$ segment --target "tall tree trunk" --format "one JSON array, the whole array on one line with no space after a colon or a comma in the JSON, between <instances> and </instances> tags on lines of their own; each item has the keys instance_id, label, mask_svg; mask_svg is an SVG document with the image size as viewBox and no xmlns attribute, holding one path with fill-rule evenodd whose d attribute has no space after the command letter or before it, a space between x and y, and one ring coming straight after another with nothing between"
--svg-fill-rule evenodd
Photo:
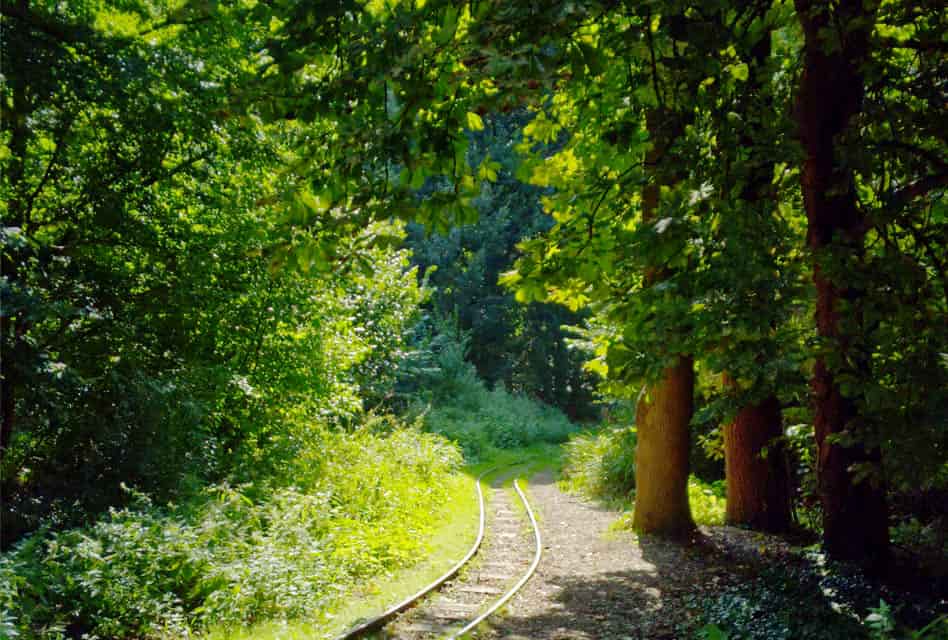
<instances>
[{"instance_id":1,"label":"tall tree trunk","mask_svg":"<svg viewBox=\"0 0 948 640\"><path fill-rule=\"evenodd\" d=\"M686 537L694 528L687 492L689 465L690 421L692 416L694 383L693 363L691 357L679 356L677 364L665 370L661 379L644 390L638 402L636 415L637 435L636 462L636 488L633 527L638 531L672 537Z\"/></svg>"},{"instance_id":2,"label":"tall tree trunk","mask_svg":"<svg viewBox=\"0 0 948 640\"><path fill-rule=\"evenodd\" d=\"M639 398L636 415L637 438L636 459L636 495L632 526L638 531L672 537L684 537L694 529L687 492L687 483L689 470L690 422L693 412L694 372L692 358L680 355L675 364L664 371L660 380L644 389ZM674 116L663 110L653 110L648 113L647 122L653 145L646 155L646 165L652 178L642 191L643 222L653 221L658 208L661 183L668 184L675 179L661 169L665 153L677 127ZM659 282L664 274L658 269L646 273L646 287Z\"/></svg>"},{"instance_id":3,"label":"tall tree trunk","mask_svg":"<svg viewBox=\"0 0 948 640\"><path fill-rule=\"evenodd\" d=\"M727 495L726 523L772 532L783 532L790 529L792 522L791 490L787 454L782 442L782 414L777 396L771 395L759 403L743 406L732 421L723 428ZM773 161L764 160L751 165L740 198L747 204L750 215L771 215L774 207L771 185L774 168ZM766 64L771 52L771 37L768 32L755 43L750 52L752 87L755 92L766 92L765 85L770 80ZM766 98L757 105L750 96L747 122L773 109L772 101ZM746 127L738 138L743 149L754 149L757 133ZM725 372L723 379L726 386L739 392L738 382ZM773 304L773 299L756 301L758 305ZM754 308L749 301L745 306L746 311L753 313Z\"/></svg>"},{"instance_id":4,"label":"tall tree trunk","mask_svg":"<svg viewBox=\"0 0 948 640\"><path fill-rule=\"evenodd\" d=\"M724 427L724 441L727 497L726 506L726 522L772 532L788 531L792 522L789 469L786 452L780 439L782 435L782 419L779 401L775 396L770 396L761 402L744 406L730 423ZM725 374L725 384L736 388L737 382Z\"/></svg>"},{"instance_id":5,"label":"tall tree trunk","mask_svg":"<svg viewBox=\"0 0 948 640\"><path fill-rule=\"evenodd\" d=\"M845 331L840 321L840 301L857 306L862 295L856 286L837 277L829 278L820 265L820 256L830 255L845 259L862 255L866 223L857 207L853 174L836 156L835 138L846 129L852 117L860 111L863 94L863 80L859 67L866 60L874 9L862 0L842 0L834 8L811 0L795 0L805 37L804 65L795 114L805 155L801 176L804 203L808 219L808 243L815 256L813 271L817 294L816 319L819 336L841 356L849 349L855 329L850 321ZM812 383L815 405L815 432L818 451L818 476L823 510L824 546L832 557L879 569L888 559L887 507L881 477L881 452L864 446L855 430L859 416L855 402L843 395L835 372L821 354L816 360ZM879 470L874 480L853 478L854 464ZM855 437L840 443L836 437L849 433ZM842 38L842 43L828 42L827 38Z\"/></svg>"}]
</instances>

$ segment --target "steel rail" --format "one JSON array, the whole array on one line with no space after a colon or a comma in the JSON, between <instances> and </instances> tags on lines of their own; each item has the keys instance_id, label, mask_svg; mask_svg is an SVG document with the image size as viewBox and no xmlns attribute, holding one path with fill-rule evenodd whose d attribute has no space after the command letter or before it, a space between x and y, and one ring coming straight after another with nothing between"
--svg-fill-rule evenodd
<instances>
[{"instance_id":1,"label":"steel rail","mask_svg":"<svg viewBox=\"0 0 948 640\"><path fill-rule=\"evenodd\" d=\"M417 592L389 608L379 615L352 628L335 638L335 640L355 640L370 632L379 630L389 623L400 613L414 605L422 598L438 588L458 573L471 559L478 551L484 538L486 515L483 492L481 486L482 479L489 473L495 471L498 467L491 467L480 474L475 483L480 512L477 538L465 556L445 573L434 581Z\"/></svg>"},{"instance_id":2,"label":"steel rail","mask_svg":"<svg viewBox=\"0 0 948 640\"><path fill-rule=\"evenodd\" d=\"M513 484L525 508L533 527L536 549L532 563L525 573L515 585L502 596L489 608L461 629L448 636L449 640L454 640L470 632L509 601L526 583L535 572L540 561L542 552L542 544L540 531L535 516L525 495L521 489L516 479Z\"/></svg>"}]
</instances>

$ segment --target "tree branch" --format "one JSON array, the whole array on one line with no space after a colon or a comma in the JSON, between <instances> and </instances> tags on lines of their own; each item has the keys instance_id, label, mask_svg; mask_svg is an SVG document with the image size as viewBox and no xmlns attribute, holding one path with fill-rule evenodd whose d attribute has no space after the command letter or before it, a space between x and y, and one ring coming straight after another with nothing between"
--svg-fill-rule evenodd
<instances>
[{"instance_id":1,"label":"tree branch","mask_svg":"<svg viewBox=\"0 0 948 640\"><path fill-rule=\"evenodd\" d=\"M59 159L65 146L65 138L72 126L74 119L70 117L63 125L58 136L56 147L43 175L40 181L28 198L23 213L23 218L26 223L29 223L34 204L36 199L45 187L52 174L54 167L59 163Z\"/></svg>"},{"instance_id":2,"label":"tree branch","mask_svg":"<svg viewBox=\"0 0 948 640\"><path fill-rule=\"evenodd\" d=\"M894 191L885 198L885 202L889 208L898 209L906 205L913 200L926 195L932 191L948 186L948 172L941 173L927 176Z\"/></svg>"}]
</instances>

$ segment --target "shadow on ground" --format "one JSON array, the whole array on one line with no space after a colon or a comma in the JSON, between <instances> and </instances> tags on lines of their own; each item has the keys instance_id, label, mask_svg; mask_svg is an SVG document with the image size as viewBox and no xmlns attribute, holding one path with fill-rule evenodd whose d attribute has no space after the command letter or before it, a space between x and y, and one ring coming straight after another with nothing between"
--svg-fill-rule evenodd
<instances>
[{"instance_id":1,"label":"shadow on ground","mask_svg":"<svg viewBox=\"0 0 948 640\"><path fill-rule=\"evenodd\" d=\"M630 544L628 553L641 553L640 569L607 572L575 576L552 577L547 580L553 591L548 608L532 615L518 616L514 611L495 625L501 638L523 638L556 640L596 638L602 640L635 639L665 640L688 637L684 630L690 623L689 607L704 590L714 590L738 580L738 576L728 569L729 558L700 539L685 547L664 541L640 538L638 549Z\"/></svg>"},{"instance_id":2,"label":"shadow on ground","mask_svg":"<svg viewBox=\"0 0 948 640\"><path fill-rule=\"evenodd\" d=\"M756 580L760 566L747 565L714 545L703 535L686 546L641 536L637 547L629 544L629 554L641 554L639 569L549 578L550 604L541 611L527 615L519 615L514 611L496 623L497 637L509 640L682 640L696 638L700 609L726 592L732 609L725 612L737 617L748 616L750 637L797 638L796 632L814 626L811 633L801 637L845 639L866 637L851 618L838 612L818 593L799 601L784 600L779 593L764 594L761 603L755 603L753 595L745 600L735 600L733 596ZM788 621L782 618L789 613L797 619ZM766 611L771 605L779 610Z\"/></svg>"}]
</instances>

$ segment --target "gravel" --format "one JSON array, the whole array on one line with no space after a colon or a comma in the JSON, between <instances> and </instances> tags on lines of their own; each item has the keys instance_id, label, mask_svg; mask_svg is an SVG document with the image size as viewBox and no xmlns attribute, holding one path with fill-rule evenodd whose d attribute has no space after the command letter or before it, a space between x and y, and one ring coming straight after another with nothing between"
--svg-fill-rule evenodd
<instances>
[{"instance_id":1,"label":"gravel","mask_svg":"<svg viewBox=\"0 0 948 640\"><path fill-rule=\"evenodd\" d=\"M508 605L504 614L492 620L490 629L478 633L478 638L514 640L634 639L665 640L692 637L687 600L739 580L739 560L722 549L722 535L717 527L714 539L699 534L691 544L683 545L609 529L621 514L560 491L551 472L545 471L532 477L530 487L531 503L539 516L544 548L542 560L534 577Z\"/></svg>"}]
</instances>

